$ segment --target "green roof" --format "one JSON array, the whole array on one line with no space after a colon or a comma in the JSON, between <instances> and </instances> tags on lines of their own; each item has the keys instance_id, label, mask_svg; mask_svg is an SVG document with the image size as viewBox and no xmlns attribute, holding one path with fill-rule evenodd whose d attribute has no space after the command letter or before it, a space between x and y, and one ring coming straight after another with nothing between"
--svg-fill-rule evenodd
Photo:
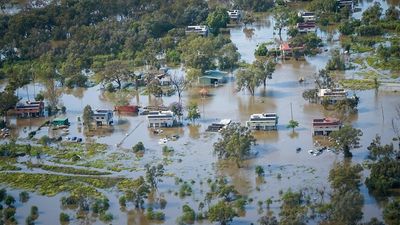
<instances>
[{"instance_id":1,"label":"green roof","mask_svg":"<svg viewBox=\"0 0 400 225\"><path fill-rule=\"evenodd\" d=\"M57 118L53 119L53 122L63 122L68 120L68 118Z\"/></svg>"}]
</instances>

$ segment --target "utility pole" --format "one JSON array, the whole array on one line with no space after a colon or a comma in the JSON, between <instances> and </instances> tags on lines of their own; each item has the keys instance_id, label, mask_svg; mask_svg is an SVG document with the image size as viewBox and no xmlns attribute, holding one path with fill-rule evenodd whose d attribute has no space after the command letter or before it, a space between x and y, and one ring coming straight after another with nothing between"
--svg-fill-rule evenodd
<instances>
[{"instance_id":1,"label":"utility pole","mask_svg":"<svg viewBox=\"0 0 400 225\"><path fill-rule=\"evenodd\" d=\"M293 120L293 115L292 106L292 102L290 103L291 115L291 120Z\"/></svg>"}]
</instances>

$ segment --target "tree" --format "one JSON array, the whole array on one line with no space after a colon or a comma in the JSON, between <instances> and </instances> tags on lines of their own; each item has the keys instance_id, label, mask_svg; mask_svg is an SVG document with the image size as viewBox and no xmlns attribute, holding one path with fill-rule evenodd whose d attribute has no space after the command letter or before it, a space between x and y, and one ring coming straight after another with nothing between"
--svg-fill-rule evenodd
<instances>
[{"instance_id":1,"label":"tree","mask_svg":"<svg viewBox=\"0 0 400 225\"><path fill-rule=\"evenodd\" d=\"M385 221L388 225L393 225L400 224L400 199L395 199L391 201L390 202L385 208L383 212L383 216Z\"/></svg>"},{"instance_id":2,"label":"tree","mask_svg":"<svg viewBox=\"0 0 400 225\"><path fill-rule=\"evenodd\" d=\"M219 224L224 225L225 225L229 222L232 221L233 218L237 216L236 212L235 212L230 204L224 201L219 201L217 204L210 207L208 213L208 219L212 222L219 222Z\"/></svg>"},{"instance_id":3,"label":"tree","mask_svg":"<svg viewBox=\"0 0 400 225\"><path fill-rule=\"evenodd\" d=\"M149 184L151 188L156 189L157 189L157 185L159 181L162 181L161 178L164 174L164 168L162 164L158 164L157 166L151 166L148 164L145 165L146 173L146 180Z\"/></svg>"},{"instance_id":4,"label":"tree","mask_svg":"<svg viewBox=\"0 0 400 225\"><path fill-rule=\"evenodd\" d=\"M82 115L83 123L90 131L93 120L93 115L94 113L90 105L89 105L85 106L85 107L83 111L83 117Z\"/></svg>"},{"instance_id":5,"label":"tree","mask_svg":"<svg viewBox=\"0 0 400 225\"><path fill-rule=\"evenodd\" d=\"M183 91L185 91L188 85L188 81L186 80L184 76L180 76L174 75L172 76L171 77L171 83L174 89L178 94L178 103L181 104L182 104L182 99L181 101Z\"/></svg>"},{"instance_id":6,"label":"tree","mask_svg":"<svg viewBox=\"0 0 400 225\"><path fill-rule=\"evenodd\" d=\"M281 37L282 29L288 25L289 21L289 8L285 6L283 6L277 5L273 10L273 14L275 21L274 30L278 30L278 34L280 38L281 41L282 39L282 35Z\"/></svg>"},{"instance_id":7,"label":"tree","mask_svg":"<svg viewBox=\"0 0 400 225\"><path fill-rule=\"evenodd\" d=\"M341 129L337 131L333 131L329 136L334 140L334 144L338 149L343 151L344 153L344 157L352 157L352 153L350 151L351 148L357 148L360 140L360 136L364 133L359 129L354 128L350 125L344 125Z\"/></svg>"},{"instance_id":8,"label":"tree","mask_svg":"<svg viewBox=\"0 0 400 225\"><path fill-rule=\"evenodd\" d=\"M275 70L276 63L271 58L264 61L257 60L252 64L258 69L255 71L259 72L260 79L262 80L265 89L266 85L266 80L268 79L272 79L272 75Z\"/></svg>"},{"instance_id":9,"label":"tree","mask_svg":"<svg viewBox=\"0 0 400 225\"><path fill-rule=\"evenodd\" d=\"M13 196L9 195L8 194L5 198L5 200L4 200L6 205L9 206L13 205L15 202L15 200Z\"/></svg>"},{"instance_id":10,"label":"tree","mask_svg":"<svg viewBox=\"0 0 400 225\"><path fill-rule=\"evenodd\" d=\"M219 50L217 58L218 58L218 63L219 69L223 70L227 69L231 69L231 70L236 66L238 61L240 57L240 55L237 50L238 50L234 43L229 43L227 44L226 44Z\"/></svg>"},{"instance_id":11,"label":"tree","mask_svg":"<svg viewBox=\"0 0 400 225\"><path fill-rule=\"evenodd\" d=\"M256 144L256 140L253 136L248 128L242 126L238 123L230 123L226 128L221 131L221 136L215 144L214 142L214 150L218 157L218 158L234 160L239 168L240 166L240 162L244 160L245 157L249 156L251 148L251 146Z\"/></svg>"},{"instance_id":12,"label":"tree","mask_svg":"<svg viewBox=\"0 0 400 225\"><path fill-rule=\"evenodd\" d=\"M7 91L8 90L0 92L0 116L5 116L8 110L14 107L16 107L15 106L19 99L18 98L14 93L14 91L9 90Z\"/></svg>"},{"instance_id":13,"label":"tree","mask_svg":"<svg viewBox=\"0 0 400 225\"><path fill-rule=\"evenodd\" d=\"M380 3L376 2L371 6L365 10L362 14L362 19L361 21L365 24L373 24L378 22L379 21L382 14L382 9Z\"/></svg>"},{"instance_id":14,"label":"tree","mask_svg":"<svg viewBox=\"0 0 400 225\"><path fill-rule=\"evenodd\" d=\"M261 45L260 43L254 53L255 56L267 56L268 54L267 43L261 43Z\"/></svg>"},{"instance_id":15,"label":"tree","mask_svg":"<svg viewBox=\"0 0 400 225\"><path fill-rule=\"evenodd\" d=\"M326 66L327 70L338 70L342 71L346 69L345 65L344 58L340 53L339 49L334 49L331 53L331 57L328 62Z\"/></svg>"},{"instance_id":16,"label":"tree","mask_svg":"<svg viewBox=\"0 0 400 225\"><path fill-rule=\"evenodd\" d=\"M144 199L148 198L147 197L150 192L150 188L143 177L141 175L138 179L131 181L127 182L127 185L124 185L124 188L126 195L127 200L132 201L134 204L136 208L142 208L144 204Z\"/></svg>"},{"instance_id":17,"label":"tree","mask_svg":"<svg viewBox=\"0 0 400 225\"><path fill-rule=\"evenodd\" d=\"M118 90L122 88L122 82L130 79L133 78L134 73L133 72L132 66L128 61L118 60L110 60L112 61L100 62L95 62L94 65L95 65L94 69L96 72L95 76L95 80L100 83L109 83L116 82L118 86Z\"/></svg>"},{"instance_id":18,"label":"tree","mask_svg":"<svg viewBox=\"0 0 400 225\"><path fill-rule=\"evenodd\" d=\"M69 215L65 213L61 212L59 216L60 223L63 224L69 223L70 219Z\"/></svg>"},{"instance_id":19,"label":"tree","mask_svg":"<svg viewBox=\"0 0 400 225\"><path fill-rule=\"evenodd\" d=\"M193 122L195 122L195 120L200 118L200 114L197 103L191 102L187 108L188 112L188 114L187 118Z\"/></svg>"},{"instance_id":20,"label":"tree","mask_svg":"<svg viewBox=\"0 0 400 225\"><path fill-rule=\"evenodd\" d=\"M217 49L213 38L204 38L196 36L192 36L180 42L178 47L182 53L181 55L181 59L187 68L191 68L198 69L203 73L207 70L214 68L214 61L216 54Z\"/></svg>"},{"instance_id":21,"label":"tree","mask_svg":"<svg viewBox=\"0 0 400 225\"><path fill-rule=\"evenodd\" d=\"M236 76L236 80L237 88L239 91L245 89L247 89L250 93L250 94L254 96L256 87L260 86L263 81L262 78L262 71L254 66L250 66L247 68L241 69L237 72Z\"/></svg>"},{"instance_id":22,"label":"tree","mask_svg":"<svg viewBox=\"0 0 400 225\"><path fill-rule=\"evenodd\" d=\"M318 99L317 98L318 89L307 89L309 90L305 90L302 95L304 99L310 102L314 102Z\"/></svg>"},{"instance_id":23,"label":"tree","mask_svg":"<svg viewBox=\"0 0 400 225\"><path fill-rule=\"evenodd\" d=\"M264 176L264 172L265 174L263 167L258 165L258 166L255 167L255 173L256 173L258 177L260 177Z\"/></svg>"},{"instance_id":24,"label":"tree","mask_svg":"<svg viewBox=\"0 0 400 225\"><path fill-rule=\"evenodd\" d=\"M377 50L376 50L378 54L384 61L385 62L387 62L389 58L391 55L390 49L386 47L385 48L382 44L378 46Z\"/></svg>"},{"instance_id":25,"label":"tree","mask_svg":"<svg viewBox=\"0 0 400 225\"><path fill-rule=\"evenodd\" d=\"M293 192L289 189L282 197L282 204L280 208L281 210L279 214L281 218L280 224L296 224L298 225L307 224L305 223L307 208L303 205L304 201L302 192Z\"/></svg>"},{"instance_id":26,"label":"tree","mask_svg":"<svg viewBox=\"0 0 400 225\"><path fill-rule=\"evenodd\" d=\"M193 224L195 220L196 214L195 216L195 211L188 205L186 204L182 206L182 211L183 215L179 218L179 224Z\"/></svg>"},{"instance_id":27,"label":"tree","mask_svg":"<svg viewBox=\"0 0 400 225\"><path fill-rule=\"evenodd\" d=\"M171 106L170 104L169 108L174 114L174 115L178 116L179 122L181 119L182 114L183 116L183 109L181 104L177 102L173 102L175 103L171 103Z\"/></svg>"},{"instance_id":28,"label":"tree","mask_svg":"<svg viewBox=\"0 0 400 225\"><path fill-rule=\"evenodd\" d=\"M210 28L212 33L217 34L219 33L219 29L221 28L225 28L227 24L229 21L229 16L226 9L221 8L217 8L216 10L209 14L206 20L207 23Z\"/></svg>"},{"instance_id":29,"label":"tree","mask_svg":"<svg viewBox=\"0 0 400 225\"><path fill-rule=\"evenodd\" d=\"M395 6L391 6L386 10L385 15L385 19L389 21L394 21L399 20L400 16L400 10L398 10Z\"/></svg>"},{"instance_id":30,"label":"tree","mask_svg":"<svg viewBox=\"0 0 400 225\"><path fill-rule=\"evenodd\" d=\"M265 215L266 216L262 216L258 221L260 225L279 225L279 224L275 216L271 216Z\"/></svg>"},{"instance_id":31,"label":"tree","mask_svg":"<svg viewBox=\"0 0 400 225\"><path fill-rule=\"evenodd\" d=\"M361 176L360 174L363 169L359 164L352 165L348 162L344 162L340 163L335 163L332 169L330 170L328 180L330 181L333 192L331 196L331 201L328 207L326 224L346 224L353 225L357 224L362 218L363 214L362 210L364 202L363 197L361 193L359 188L361 184Z\"/></svg>"},{"instance_id":32,"label":"tree","mask_svg":"<svg viewBox=\"0 0 400 225\"><path fill-rule=\"evenodd\" d=\"M290 120L288 126L287 124L287 128L292 128L293 133L294 131L294 129L299 126L299 125L298 121L292 120Z\"/></svg>"}]
</instances>

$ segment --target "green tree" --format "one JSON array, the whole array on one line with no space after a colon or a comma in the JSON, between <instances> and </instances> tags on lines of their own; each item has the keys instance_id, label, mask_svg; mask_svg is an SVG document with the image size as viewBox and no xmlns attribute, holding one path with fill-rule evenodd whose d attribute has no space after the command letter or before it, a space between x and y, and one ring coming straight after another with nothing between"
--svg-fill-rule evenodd
<instances>
[{"instance_id":1,"label":"green tree","mask_svg":"<svg viewBox=\"0 0 400 225\"><path fill-rule=\"evenodd\" d=\"M0 92L0 116L5 116L8 110L14 107L16 107L15 106L19 99L18 98L14 93L15 92L10 90L8 91L4 91Z\"/></svg>"},{"instance_id":2,"label":"green tree","mask_svg":"<svg viewBox=\"0 0 400 225\"><path fill-rule=\"evenodd\" d=\"M338 70L342 71L346 69L345 64L344 58L340 53L339 49L334 49L331 53L331 58L329 59L327 64L326 67L327 70Z\"/></svg>"},{"instance_id":3,"label":"green tree","mask_svg":"<svg viewBox=\"0 0 400 225\"><path fill-rule=\"evenodd\" d=\"M264 176L265 171L264 171L263 167L258 165L258 166L255 167L255 173L256 173L258 177L260 177Z\"/></svg>"},{"instance_id":4,"label":"green tree","mask_svg":"<svg viewBox=\"0 0 400 225\"><path fill-rule=\"evenodd\" d=\"M68 214L61 212L59 216L59 219L61 224L65 224L69 222L70 220L70 218Z\"/></svg>"},{"instance_id":5,"label":"green tree","mask_svg":"<svg viewBox=\"0 0 400 225\"><path fill-rule=\"evenodd\" d=\"M393 6L391 6L386 10L385 15L385 19L389 21L395 21L400 19L400 10L396 8L396 7L392 5Z\"/></svg>"},{"instance_id":6,"label":"green tree","mask_svg":"<svg viewBox=\"0 0 400 225\"><path fill-rule=\"evenodd\" d=\"M305 90L302 95L304 99L310 102L315 102L317 99L317 95L318 89L307 89L309 90Z\"/></svg>"},{"instance_id":7,"label":"green tree","mask_svg":"<svg viewBox=\"0 0 400 225\"><path fill-rule=\"evenodd\" d=\"M372 24L377 23L382 15L382 9L380 3L376 2L373 5L368 8L362 13L362 17L361 21L365 24Z\"/></svg>"},{"instance_id":8,"label":"green tree","mask_svg":"<svg viewBox=\"0 0 400 225\"><path fill-rule=\"evenodd\" d=\"M273 15L275 20L274 29L274 30L278 30L278 34L280 38L281 41L282 39L282 35L281 37L282 29L287 26L288 26L289 20L289 16L290 10L287 6L283 6L277 5L273 10Z\"/></svg>"},{"instance_id":9,"label":"green tree","mask_svg":"<svg viewBox=\"0 0 400 225\"><path fill-rule=\"evenodd\" d=\"M385 221L388 225L393 225L400 224L400 199L395 199L391 201L390 202L385 208L383 212L383 216Z\"/></svg>"},{"instance_id":10,"label":"green tree","mask_svg":"<svg viewBox=\"0 0 400 225\"><path fill-rule=\"evenodd\" d=\"M90 130L92 125L93 119L92 117L94 113L90 105L89 105L85 106L85 107L83 111L82 120L83 118L83 124Z\"/></svg>"},{"instance_id":11,"label":"green tree","mask_svg":"<svg viewBox=\"0 0 400 225\"><path fill-rule=\"evenodd\" d=\"M188 114L187 118L193 122L195 122L195 120L200 118L200 114L197 103L191 102L187 108L188 112Z\"/></svg>"},{"instance_id":12,"label":"green tree","mask_svg":"<svg viewBox=\"0 0 400 225\"><path fill-rule=\"evenodd\" d=\"M151 188L156 189L159 181L162 181L161 178L164 174L164 168L162 164L158 164L157 166L151 166L148 164L145 165L146 173L146 180L149 184Z\"/></svg>"},{"instance_id":13,"label":"green tree","mask_svg":"<svg viewBox=\"0 0 400 225\"><path fill-rule=\"evenodd\" d=\"M112 61L100 62L95 62L94 65L94 70L96 71L95 78L97 82L106 84L114 82L118 85L118 89L122 89L122 82L127 81L133 78L134 73L133 72L133 64L127 61L119 60L110 60Z\"/></svg>"},{"instance_id":14,"label":"green tree","mask_svg":"<svg viewBox=\"0 0 400 225\"><path fill-rule=\"evenodd\" d=\"M267 79L272 79L272 74L273 74L275 70L276 64L273 59L269 58L269 59L263 61L259 60L256 60L253 64L256 68L256 73L258 72L261 80L262 80L264 88L266 87L266 83Z\"/></svg>"},{"instance_id":15,"label":"green tree","mask_svg":"<svg viewBox=\"0 0 400 225\"><path fill-rule=\"evenodd\" d=\"M267 56L268 54L267 43L261 43L261 45L260 43L254 53L255 56Z\"/></svg>"},{"instance_id":16,"label":"green tree","mask_svg":"<svg viewBox=\"0 0 400 225\"><path fill-rule=\"evenodd\" d=\"M329 204L327 214L327 218L324 224L343 224L356 225L362 219L363 215L362 208L363 208L364 200L359 188L361 184L361 176L360 174L363 169L359 164L355 165L352 165L348 162L342 162L340 163L335 163L332 169L330 170L328 179L330 182L333 193L331 195L331 201Z\"/></svg>"},{"instance_id":17,"label":"green tree","mask_svg":"<svg viewBox=\"0 0 400 225\"><path fill-rule=\"evenodd\" d=\"M213 12L209 14L206 20L207 23L210 28L212 33L217 34L219 33L219 29L221 28L225 28L227 24L229 21L229 16L226 9L220 8L218 8L213 11Z\"/></svg>"},{"instance_id":18,"label":"green tree","mask_svg":"<svg viewBox=\"0 0 400 225\"><path fill-rule=\"evenodd\" d=\"M202 73L210 69L214 68L214 60L217 52L217 48L214 42L214 38L204 38L196 36L191 36L179 43L178 47L182 53L181 55L181 59L187 68L192 68L200 70Z\"/></svg>"},{"instance_id":19,"label":"green tree","mask_svg":"<svg viewBox=\"0 0 400 225\"><path fill-rule=\"evenodd\" d=\"M292 128L293 133L294 131L294 129L299 126L299 125L298 121L292 120L290 120L288 126L287 124L287 128Z\"/></svg>"},{"instance_id":20,"label":"green tree","mask_svg":"<svg viewBox=\"0 0 400 225\"><path fill-rule=\"evenodd\" d=\"M258 68L252 65L246 68L240 69L236 74L236 82L238 91L246 89L250 92L250 94L254 96L255 92L255 89L259 86L260 86L263 81L262 78L262 74L263 72Z\"/></svg>"},{"instance_id":21,"label":"green tree","mask_svg":"<svg viewBox=\"0 0 400 225\"><path fill-rule=\"evenodd\" d=\"M282 204L280 208L281 210L279 214L281 218L280 224L285 225L295 224L300 225L304 224L305 225L306 219L307 208L304 204L304 199L302 192L293 192L289 189L282 197Z\"/></svg>"},{"instance_id":22,"label":"green tree","mask_svg":"<svg viewBox=\"0 0 400 225\"><path fill-rule=\"evenodd\" d=\"M240 55L237 50L238 50L236 46L232 43L227 43L229 44L225 44L219 51L217 55L218 61L218 68L222 70L229 69L231 70L235 68L240 57Z\"/></svg>"},{"instance_id":23,"label":"green tree","mask_svg":"<svg viewBox=\"0 0 400 225\"><path fill-rule=\"evenodd\" d=\"M240 166L240 162L244 160L245 157L249 156L251 148L251 146L257 144L255 139L248 128L244 127L237 123L230 123L226 128L221 131L221 136L215 144L214 142L214 150L217 154L218 158L234 160L239 168Z\"/></svg>"},{"instance_id":24,"label":"green tree","mask_svg":"<svg viewBox=\"0 0 400 225\"><path fill-rule=\"evenodd\" d=\"M208 219L212 222L219 222L219 224L224 225L225 225L232 221L233 218L237 216L236 212L234 210L230 204L224 201L219 201L218 203L210 207L208 211Z\"/></svg>"},{"instance_id":25,"label":"green tree","mask_svg":"<svg viewBox=\"0 0 400 225\"><path fill-rule=\"evenodd\" d=\"M195 220L196 216L195 211L188 205L186 204L182 206L182 211L183 215L179 218L179 224L193 224Z\"/></svg>"},{"instance_id":26,"label":"green tree","mask_svg":"<svg viewBox=\"0 0 400 225\"><path fill-rule=\"evenodd\" d=\"M138 208L143 208L144 204L144 199L148 198L147 197L150 192L150 187L142 176L141 175L138 179L131 181L127 182L126 185L124 185L122 189L125 191L127 200L132 201L135 207Z\"/></svg>"},{"instance_id":27,"label":"green tree","mask_svg":"<svg viewBox=\"0 0 400 225\"><path fill-rule=\"evenodd\" d=\"M344 157L352 157L352 153L350 151L351 148L355 148L358 147L359 141L363 133L360 129L353 128L351 125L344 125L341 129L337 131L333 131L329 136L334 140L334 143L337 149L342 150L344 154Z\"/></svg>"}]
</instances>

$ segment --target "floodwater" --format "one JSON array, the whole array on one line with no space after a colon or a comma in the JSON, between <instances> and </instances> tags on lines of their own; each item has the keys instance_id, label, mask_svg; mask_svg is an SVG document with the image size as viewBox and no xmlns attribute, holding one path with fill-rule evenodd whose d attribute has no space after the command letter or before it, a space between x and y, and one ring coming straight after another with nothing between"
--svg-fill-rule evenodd
<instances>
[{"instance_id":1,"label":"floodwater","mask_svg":"<svg viewBox=\"0 0 400 225\"><path fill-rule=\"evenodd\" d=\"M224 176L233 183L240 193L254 199L246 208L246 213L243 217L235 218L232 224L247 224L254 222L266 212L258 212L257 201L264 201L268 198L279 200L279 191L304 189L329 188L327 177L333 163L342 160L343 156L328 152L315 156L308 154L308 149L312 148L314 140L311 134L311 122L314 117L337 116L335 112L324 110L322 106L309 103L302 98L303 90L315 87L311 77L320 69L324 67L329 58L329 51L307 59L303 61L294 61L290 60L278 63L272 80L268 80L266 88L260 86L253 97L248 92L237 92L234 81L216 88L208 88L209 97L201 98L199 94L200 88L191 88L184 93L183 100L185 105L193 101L198 103L201 114L201 118L194 125L177 128L164 129L164 134L156 135L148 129L145 116L115 116L116 123L113 127L91 137L86 137L75 119L89 103L93 109L103 108L112 109L114 105L101 92L98 86L87 89L77 89L67 92L60 92L59 101L67 107L66 117L71 121L70 136L82 137L86 141L91 141L107 144L111 146L108 154L123 153L141 140L148 149L141 160L136 160L134 156L121 158L118 162L122 167L135 165L138 169L133 171L124 170L117 175L135 178L143 174L143 166L147 163L161 163L164 159L158 139L176 134L181 137L176 141L167 142L167 146L174 147L175 151L169 158L172 162L165 165L166 172L187 181L194 180L193 195L181 199L174 194L180 190L173 177L165 177L159 185L158 194L168 201L166 209L162 210L166 216L165 224L175 224L176 219L181 215L182 204L189 204L195 211L209 189L206 179ZM204 132L208 125L221 119L228 118L244 124L252 113L275 112L279 115L278 131L254 132L258 144L252 150L258 155L246 161L240 170L226 162L219 161L213 153L213 143L218 139L218 135ZM394 135L391 125L391 120L395 115L395 106L400 104L398 93L382 90L354 91L361 98L358 113L342 119L356 127L362 129L364 134L361 139L361 148L354 150L353 163L362 163L368 154L366 148L376 134L381 135L383 143L389 143ZM267 15L265 21L246 27L253 30L252 36L244 32L241 26L231 28L231 39L237 46L243 60L250 63L254 60L254 50L258 43L275 40L272 17ZM62 193L51 198L32 194L29 202L22 205L17 203L17 221L23 224L31 205L39 205L39 224L58 224L59 213L63 211L60 205L60 198L68 193ZM114 216L113 224L149 224L142 212L137 211L129 204L126 210L121 210L118 201L119 193L113 189L103 191L110 200L110 211ZM361 189L365 199L363 222L373 217L382 218L381 209L363 184ZM43 123L44 119L11 119L11 124L17 126L19 138L25 138L33 130ZM141 105L160 103L168 105L179 100L177 96L165 97L161 99L140 95L132 98L131 103ZM19 96L26 99L46 87L30 85L18 91ZM293 131L285 127L291 117L291 104L294 118L301 125ZM256 179L254 168L260 164L267 173L263 181ZM272 211L278 216L280 202L274 202L271 206ZM44 135L59 135L53 131L42 129L37 136ZM329 49L341 45L333 39L325 48ZM318 35L326 39L327 33L318 30ZM361 2L364 9L373 2ZM301 84L297 83L301 76L307 80ZM91 218L92 223L102 223L95 218ZM349 77L354 71L347 71L344 75ZM296 153L296 147L301 147L303 151ZM71 224L80 224L78 220L74 219ZM74 215L73 210L66 210L70 215ZM17 196L18 192L14 190L12 195ZM387 2L380 3L387 8ZM395 1L388 4L399 4ZM177 72L183 72L178 67ZM276 178L281 173L281 179Z\"/></svg>"}]
</instances>

